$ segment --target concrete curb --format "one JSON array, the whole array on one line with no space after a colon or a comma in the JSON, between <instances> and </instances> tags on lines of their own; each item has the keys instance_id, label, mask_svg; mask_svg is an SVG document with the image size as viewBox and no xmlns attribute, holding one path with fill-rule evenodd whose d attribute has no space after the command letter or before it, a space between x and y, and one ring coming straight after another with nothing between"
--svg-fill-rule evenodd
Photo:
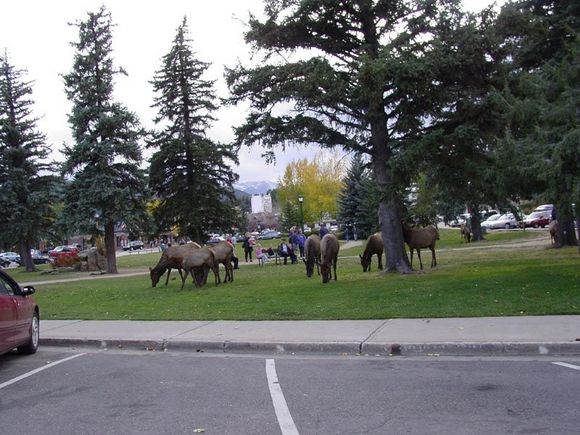
<instances>
[{"instance_id":1,"label":"concrete curb","mask_svg":"<svg viewBox=\"0 0 580 435\"><path fill-rule=\"evenodd\" d=\"M465 343L451 342L449 343L425 343L380 345L376 344L362 344L361 353L367 354L386 355L417 356L468 356L472 355L483 356L526 356L549 355L557 355L580 356L580 342L497 342Z\"/></svg>"},{"instance_id":2,"label":"concrete curb","mask_svg":"<svg viewBox=\"0 0 580 435\"><path fill-rule=\"evenodd\" d=\"M580 342L499 342L465 343L451 342L447 343L377 344L367 344L363 342L320 342L316 343L278 342L246 342L218 341L141 340L54 338L40 338L40 346L79 347L105 349L123 349L142 350L240 354L244 353L273 354L318 354L396 356L534 356L549 355L580 356Z\"/></svg>"}]
</instances>

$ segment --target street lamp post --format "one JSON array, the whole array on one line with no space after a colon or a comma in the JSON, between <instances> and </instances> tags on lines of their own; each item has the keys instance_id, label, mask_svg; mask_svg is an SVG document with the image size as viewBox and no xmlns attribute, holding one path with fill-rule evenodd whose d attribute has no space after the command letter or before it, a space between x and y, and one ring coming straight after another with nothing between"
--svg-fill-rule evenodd
<instances>
[{"instance_id":1,"label":"street lamp post","mask_svg":"<svg viewBox=\"0 0 580 435\"><path fill-rule=\"evenodd\" d=\"M303 211L303 205L304 199L303 195L299 195L298 198L300 209L300 218L301 230L303 234L304 232Z\"/></svg>"}]
</instances>

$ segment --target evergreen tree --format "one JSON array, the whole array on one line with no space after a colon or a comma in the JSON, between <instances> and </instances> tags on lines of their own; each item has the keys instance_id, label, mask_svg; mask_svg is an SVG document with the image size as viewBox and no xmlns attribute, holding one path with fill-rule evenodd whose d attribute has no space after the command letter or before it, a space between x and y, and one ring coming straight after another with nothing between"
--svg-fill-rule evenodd
<instances>
[{"instance_id":1,"label":"evergreen tree","mask_svg":"<svg viewBox=\"0 0 580 435\"><path fill-rule=\"evenodd\" d=\"M509 129L503 145L503 162L509 161L513 162L512 174L517 171L522 179L528 180L527 191L529 195L540 193L556 205L559 228L557 244L575 246L578 239L574 231L574 215L580 220L580 166L578 114L580 109L580 3L572 0L521 0L505 5L497 21L498 38L509 41L505 50L506 61L511 66L513 73L505 94L508 111ZM518 164L522 156L527 156L522 164ZM575 211L571 204L577 205Z\"/></svg>"},{"instance_id":2,"label":"evergreen tree","mask_svg":"<svg viewBox=\"0 0 580 435\"><path fill-rule=\"evenodd\" d=\"M365 238L378 231L379 227L378 220L379 194L375 184L372 178L372 174L368 171L361 155L357 154L352 161L344 182L345 187L341 192L339 196L339 220L344 223L352 222L356 227L358 237Z\"/></svg>"},{"instance_id":3,"label":"evergreen tree","mask_svg":"<svg viewBox=\"0 0 580 435\"><path fill-rule=\"evenodd\" d=\"M355 215L355 219L357 230L362 237L369 236L379 231L380 231L379 215L380 193L377 187L372 171L367 170L364 177L362 178L360 188L360 199L361 199L358 211Z\"/></svg>"},{"instance_id":4,"label":"evergreen tree","mask_svg":"<svg viewBox=\"0 0 580 435\"><path fill-rule=\"evenodd\" d=\"M296 226L300 226L300 216L298 204L289 200L285 202L281 212L280 221L280 232L283 234L288 231L291 227Z\"/></svg>"},{"instance_id":5,"label":"evergreen tree","mask_svg":"<svg viewBox=\"0 0 580 435\"><path fill-rule=\"evenodd\" d=\"M355 216L360 206L360 187L364 174L365 168L363 160L361 156L358 154L352 159L350 167L347 170L347 174L343 181L344 186L338 196L338 220L343 223L347 223L349 222L356 223Z\"/></svg>"},{"instance_id":6,"label":"evergreen tree","mask_svg":"<svg viewBox=\"0 0 580 435\"><path fill-rule=\"evenodd\" d=\"M210 65L195 58L188 35L188 28L185 18L178 28L170 52L163 57L162 68L156 73L152 82L156 95L154 107L159 111L155 123L161 123L163 129L155 134L149 145L157 149L151 158L150 177L150 187L159 200L159 205L155 210L155 218L160 228L178 227L180 234L199 242L205 242L208 231L228 230L237 222L233 184L239 179L231 170L229 163L237 163L237 150L234 146L214 142L205 135L213 119L212 113L217 109L212 81L204 80L203 76Z\"/></svg>"},{"instance_id":7,"label":"evergreen tree","mask_svg":"<svg viewBox=\"0 0 580 435\"><path fill-rule=\"evenodd\" d=\"M70 226L78 231L93 233L101 226L104 230L108 273L117 273L116 254L115 225L122 222L131 227L135 220L145 216L147 195L145 177L140 165L142 161L140 143L144 134L136 115L113 99L114 76L125 71L114 68L112 56L112 23L110 15L103 6L95 13L88 13L88 19L73 24L79 29L79 41L72 44L76 51L72 71L64 77L66 94L73 106L68 120L72 129L74 145L64 148L66 160L62 168L63 175L71 178L65 197L65 215Z\"/></svg>"},{"instance_id":8,"label":"evergreen tree","mask_svg":"<svg viewBox=\"0 0 580 435\"><path fill-rule=\"evenodd\" d=\"M317 143L324 147L341 146L351 151L367 154L380 195L379 215L387 259L387 270L408 273L410 268L404 245L401 222L403 192L418 170L425 153L414 146L424 134L437 128L438 124L431 122L433 113L454 110L453 97L464 83L457 82L449 86L445 76L454 72L454 62L467 60L457 58L462 48L454 37L465 24L459 0L405 0L394 2L375 0L311 0L265 0L265 21L251 17L246 39L254 48L265 52L265 61L257 67L247 68L240 65L227 72L232 104L248 99L252 107L244 125L236 129L237 144L262 144L269 158L274 157L274 147L295 143ZM280 113L278 104L294 104L295 111ZM444 45L448 47L447 51L439 49Z\"/></svg>"},{"instance_id":9,"label":"evergreen tree","mask_svg":"<svg viewBox=\"0 0 580 435\"><path fill-rule=\"evenodd\" d=\"M47 161L49 150L45 142L45 137L36 127L37 120L32 113L32 83L24 81L25 71L16 69L10 62L6 53L0 59L0 241L9 246L17 243L23 264L28 272L34 270L30 249L45 235L54 217L52 206L54 198L54 186L56 179L51 175L52 167Z\"/></svg>"}]
</instances>

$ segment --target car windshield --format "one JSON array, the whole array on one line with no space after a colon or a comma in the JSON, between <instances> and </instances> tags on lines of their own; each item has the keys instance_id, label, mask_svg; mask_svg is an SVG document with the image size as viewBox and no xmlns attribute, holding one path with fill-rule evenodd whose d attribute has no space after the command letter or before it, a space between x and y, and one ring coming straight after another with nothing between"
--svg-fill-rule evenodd
<instances>
[{"instance_id":1,"label":"car windshield","mask_svg":"<svg viewBox=\"0 0 580 435\"><path fill-rule=\"evenodd\" d=\"M533 212L527 217L530 218L539 218L543 216L543 213L539 212Z\"/></svg>"},{"instance_id":2,"label":"car windshield","mask_svg":"<svg viewBox=\"0 0 580 435\"><path fill-rule=\"evenodd\" d=\"M494 215L493 215L489 217L488 217L487 221L494 221L499 219L500 217L500 215L498 214Z\"/></svg>"}]
</instances>

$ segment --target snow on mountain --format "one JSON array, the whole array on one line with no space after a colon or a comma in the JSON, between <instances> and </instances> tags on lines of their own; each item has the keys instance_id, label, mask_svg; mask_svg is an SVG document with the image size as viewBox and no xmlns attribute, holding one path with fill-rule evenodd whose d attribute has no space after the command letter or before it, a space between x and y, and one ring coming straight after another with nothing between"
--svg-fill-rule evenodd
<instances>
[{"instance_id":1,"label":"snow on mountain","mask_svg":"<svg viewBox=\"0 0 580 435\"><path fill-rule=\"evenodd\" d=\"M248 194L264 194L273 189L277 187L277 183L269 181L252 181L248 182L241 182L233 186L238 190L242 191Z\"/></svg>"}]
</instances>

